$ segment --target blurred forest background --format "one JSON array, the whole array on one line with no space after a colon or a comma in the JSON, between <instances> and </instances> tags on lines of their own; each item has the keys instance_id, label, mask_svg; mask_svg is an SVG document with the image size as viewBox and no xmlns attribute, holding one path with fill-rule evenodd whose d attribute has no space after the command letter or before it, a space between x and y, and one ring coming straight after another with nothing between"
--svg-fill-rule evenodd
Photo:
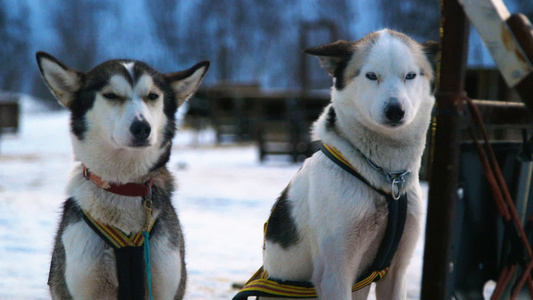
<instances>
[{"instance_id":1,"label":"blurred forest background","mask_svg":"<svg viewBox=\"0 0 533 300\"><path fill-rule=\"evenodd\" d=\"M438 0L413 0L407 1L385 0L267 0L156 0L108 1L95 0L75 1L47 0L0 1L0 90L32 94L40 98L51 98L43 84L34 59L35 52L41 50L52 54L68 65L79 70L86 71L103 61L114 58L131 58L145 61L163 72L171 72L187 68L200 60L210 59L213 65L206 79L207 85L222 81L238 83L255 83L264 88L291 88L300 86L298 74L301 63L301 25L324 20L335 25L338 39L355 40L372 31L386 27L402 31L421 41L438 39L440 13ZM469 65L490 67L494 64L476 34L471 36ZM533 4L531 0L504 0L511 13L520 11L532 18ZM315 30L305 37L304 44L309 47L333 41L332 37L322 30ZM324 73L315 62L310 71L313 77L324 78Z\"/></svg>"}]
</instances>

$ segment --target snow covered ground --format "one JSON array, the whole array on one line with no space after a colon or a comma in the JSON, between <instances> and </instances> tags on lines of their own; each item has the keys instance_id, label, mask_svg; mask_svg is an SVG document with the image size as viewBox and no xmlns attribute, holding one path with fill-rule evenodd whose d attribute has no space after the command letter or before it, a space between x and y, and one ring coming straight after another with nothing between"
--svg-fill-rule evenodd
<instances>
[{"instance_id":1,"label":"snow covered ground","mask_svg":"<svg viewBox=\"0 0 533 300\"><path fill-rule=\"evenodd\" d=\"M208 132L199 146L192 146L193 133L184 131L178 133L169 167L177 177L179 188L173 199L184 228L187 254L187 265L189 277L186 299L230 299L236 292L231 286L233 282L245 282L261 265L262 227L269 214L272 204L300 166L277 159L263 164L259 164L256 146L251 145L213 146ZM46 284L53 239L59 217L61 203L66 198L64 190L73 161L68 131L68 112L31 112L24 106L20 131L19 135L2 137L0 143L0 256L0 299L49 299ZM420 241L408 271L408 299L418 299L421 280L423 245Z\"/></svg>"}]
</instances>

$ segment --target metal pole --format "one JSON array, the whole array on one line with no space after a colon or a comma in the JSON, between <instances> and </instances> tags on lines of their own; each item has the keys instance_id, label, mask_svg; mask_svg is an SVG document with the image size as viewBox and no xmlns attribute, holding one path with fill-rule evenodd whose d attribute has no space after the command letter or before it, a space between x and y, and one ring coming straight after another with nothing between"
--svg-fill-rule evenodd
<instances>
[{"instance_id":1,"label":"metal pole","mask_svg":"<svg viewBox=\"0 0 533 300\"><path fill-rule=\"evenodd\" d=\"M430 172L429 196L427 217L421 300L447 300L451 298L452 292L451 280L453 272L453 265L451 259L453 236L453 226L457 196L457 187L459 159L460 132L459 128L462 109L462 100L466 67L469 29L467 20L462 8L456 0L442 0L441 5L441 59L439 77L439 85L436 100L437 111L436 124Z\"/></svg>"}]
</instances>

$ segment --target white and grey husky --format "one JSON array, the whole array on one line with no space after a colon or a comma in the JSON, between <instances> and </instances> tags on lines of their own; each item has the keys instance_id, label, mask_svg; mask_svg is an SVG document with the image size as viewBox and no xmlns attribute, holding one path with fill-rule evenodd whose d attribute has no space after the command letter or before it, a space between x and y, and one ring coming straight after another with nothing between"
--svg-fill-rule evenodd
<instances>
[{"instance_id":1,"label":"white and grey husky","mask_svg":"<svg viewBox=\"0 0 533 300\"><path fill-rule=\"evenodd\" d=\"M104 62L85 74L70 68L47 53L38 52L36 56L39 68L48 86L59 102L71 111L71 136L75 158L81 162L75 165L67 188L68 198L65 202L60 224L56 236L48 282L53 299L147 299L150 290L155 299L182 299L185 291L186 275L184 256L184 244L179 221L170 200L174 187L173 178L166 167L170 155L176 128L175 111L196 91L210 65L208 61L201 62L187 70L168 74L161 74L146 64L132 60L113 60ZM149 234L149 244L145 239L142 231Z\"/></svg>"},{"instance_id":2,"label":"white and grey husky","mask_svg":"<svg viewBox=\"0 0 533 300\"><path fill-rule=\"evenodd\" d=\"M418 43L401 33L385 29L368 35L356 42L340 41L303 51L318 57L322 65L334 79L330 103L313 126L313 138L323 143L322 149L304 162L303 166L293 178L274 206L266 228L263 258L263 275L255 275L256 280L248 283L250 290L260 287L257 296L269 297L311 294L306 288L310 286L315 289L317 298L330 300L355 299L367 299L372 280L377 282L377 299L406 299L406 270L420 233L421 197L418 175L434 102L433 89L435 63L439 46L434 42Z\"/></svg>"}]
</instances>

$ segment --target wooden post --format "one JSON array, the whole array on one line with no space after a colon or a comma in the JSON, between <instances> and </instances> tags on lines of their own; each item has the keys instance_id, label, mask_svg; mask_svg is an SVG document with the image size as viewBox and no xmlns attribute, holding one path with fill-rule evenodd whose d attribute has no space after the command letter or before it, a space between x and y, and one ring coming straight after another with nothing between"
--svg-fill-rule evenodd
<instances>
[{"instance_id":1,"label":"wooden post","mask_svg":"<svg viewBox=\"0 0 533 300\"><path fill-rule=\"evenodd\" d=\"M529 61L530 65L533 61L533 28L529 20L524 15L518 14L512 14L506 22L513 33L514 36L524 52L525 58ZM528 107L533 112L533 72L530 72L527 77L521 80L515 87L522 100Z\"/></svg>"},{"instance_id":2,"label":"wooden post","mask_svg":"<svg viewBox=\"0 0 533 300\"><path fill-rule=\"evenodd\" d=\"M441 7L442 11L441 26L441 59L439 77L439 83L436 101L437 110L436 125L430 171L430 183L425 242L424 260L421 299L426 300L449 300L451 296L451 280L454 266L451 260L455 206L458 194L457 187L460 146L459 123L461 117L467 56L469 28L468 23L462 8L456 0L444 0Z\"/></svg>"},{"instance_id":3,"label":"wooden post","mask_svg":"<svg viewBox=\"0 0 533 300\"><path fill-rule=\"evenodd\" d=\"M476 28L491 54L503 77L509 87L514 87L517 91L525 104L531 109L533 108L533 29L527 17L519 14L511 15L504 4L503 0L458 0L462 4L468 17Z\"/></svg>"}]
</instances>

